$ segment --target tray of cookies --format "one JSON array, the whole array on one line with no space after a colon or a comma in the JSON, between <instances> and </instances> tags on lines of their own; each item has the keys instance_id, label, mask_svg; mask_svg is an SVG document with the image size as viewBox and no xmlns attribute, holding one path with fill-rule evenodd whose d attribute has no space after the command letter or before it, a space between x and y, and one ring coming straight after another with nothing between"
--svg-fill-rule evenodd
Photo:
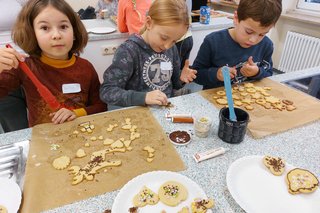
<instances>
[{"instance_id":1,"label":"tray of cookies","mask_svg":"<svg viewBox=\"0 0 320 213\"><path fill-rule=\"evenodd\" d=\"M288 163L280 157L268 156L246 156L237 160L231 164L228 170L226 180L229 191L237 203L248 213L253 212L265 213L274 212L306 212L313 213L320 212L320 206L319 202L320 198L319 181L313 173L305 169L296 168Z\"/></svg>"},{"instance_id":2,"label":"tray of cookies","mask_svg":"<svg viewBox=\"0 0 320 213\"><path fill-rule=\"evenodd\" d=\"M187 177L178 173L167 171L155 171L153 172L149 172L138 176L129 181L120 191L115 199L112 208L112 212L137 212L141 213L146 212L164 212L168 213L185 212L212 212L210 208L214 208L214 201L212 198L208 198L202 188L196 183ZM196 211L201 209L203 211Z\"/></svg>"}]
</instances>

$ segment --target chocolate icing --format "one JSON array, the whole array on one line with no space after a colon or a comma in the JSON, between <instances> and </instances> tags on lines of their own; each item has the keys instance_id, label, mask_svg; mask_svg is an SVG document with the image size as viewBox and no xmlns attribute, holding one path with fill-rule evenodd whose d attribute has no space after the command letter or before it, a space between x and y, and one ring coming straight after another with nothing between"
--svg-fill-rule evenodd
<instances>
[{"instance_id":1,"label":"chocolate icing","mask_svg":"<svg viewBox=\"0 0 320 213\"><path fill-rule=\"evenodd\" d=\"M189 134L185 131L174 131L169 134L169 138L174 142L179 144L183 144L189 142L190 140L191 139Z\"/></svg>"}]
</instances>

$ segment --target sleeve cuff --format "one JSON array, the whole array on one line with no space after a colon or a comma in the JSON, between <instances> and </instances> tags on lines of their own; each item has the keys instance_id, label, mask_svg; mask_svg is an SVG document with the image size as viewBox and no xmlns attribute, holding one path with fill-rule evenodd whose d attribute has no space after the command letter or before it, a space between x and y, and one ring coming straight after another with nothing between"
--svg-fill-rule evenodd
<instances>
[{"instance_id":1,"label":"sleeve cuff","mask_svg":"<svg viewBox=\"0 0 320 213\"><path fill-rule=\"evenodd\" d=\"M78 109L74 109L73 111L76 115L77 117L86 116L87 114L86 110L84 108L80 108Z\"/></svg>"}]
</instances>

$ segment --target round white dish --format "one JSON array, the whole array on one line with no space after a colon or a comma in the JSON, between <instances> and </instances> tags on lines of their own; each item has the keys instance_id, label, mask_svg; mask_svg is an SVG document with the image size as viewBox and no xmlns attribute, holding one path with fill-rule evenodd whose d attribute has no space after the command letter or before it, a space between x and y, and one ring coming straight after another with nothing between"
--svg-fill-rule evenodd
<instances>
[{"instance_id":1,"label":"round white dish","mask_svg":"<svg viewBox=\"0 0 320 213\"><path fill-rule=\"evenodd\" d=\"M312 193L308 194L299 194L293 195L289 193L285 179L287 172L295 167L287 163L285 171L282 176L275 176L266 168L262 160L264 156L246 156L235 161L231 164L227 172L226 180L229 191L237 203L248 213L257 213L255 212L264 213L285 213L283 212L298 213L304 212L313 213L320 213L320 191L319 189Z\"/></svg>"},{"instance_id":2,"label":"round white dish","mask_svg":"<svg viewBox=\"0 0 320 213\"><path fill-rule=\"evenodd\" d=\"M189 133L186 131L183 132L185 132L189 135L190 139L190 140L184 143L178 143L172 140L171 141L170 135L175 132L177 131L172 131L174 132L171 132L168 136L169 139L172 144L179 146L184 146L189 144L190 143L192 139L190 133ZM176 130L178 131L182 131L184 130Z\"/></svg>"},{"instance_id":3,"label":"round white dish","mask_svg":"<svg viewBox=\"0 0 320 213\"><path fill-rule=\"evenodd\" d=\"M21 202L21 192L20 188L16 182L10 179L6 178L0 178L0 205L4 206L8 211L10 213L16 213L19 209Z\"/></svg>"},{"instance_id":4,"label":"round white dish","mask_svg":"<svg viewBox=\"0 0 320 213\"><path fill-rule=\"evenodd\" d=\"M185 205L190 207L191 202L196 198L207 198L205 193L198 184L193 181L187 177L178 173L167 171L155 171L151 172L145 173L134 178L127 183L123 187L118 194L115 199L112 208L112 212L119 213L128 212L129 207L133 207L132 200L135 195L145 186L149 188L156 193L158 193L158 189L164 182L172 180L176 181L182 184L187 188L188 192L188 198L177 206L175 207L166 206L166 205L159 201L156 205L148 205L139 209L139 213L162 212L160 211L164 210L168 213L175 213L182 209ZM212 212L211 210L207 210L208 213Z\"/></svg>"}]
</instances>

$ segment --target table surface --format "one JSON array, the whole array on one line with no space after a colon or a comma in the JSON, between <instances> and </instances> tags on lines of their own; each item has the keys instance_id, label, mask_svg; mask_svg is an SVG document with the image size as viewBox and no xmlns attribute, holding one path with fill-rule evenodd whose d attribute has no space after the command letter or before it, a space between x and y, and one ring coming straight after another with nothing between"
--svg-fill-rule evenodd
<instances>
[{"instance_id":1,"label":"table surface","mask_svg":"<svg viewBox=\"0 0 320 213\"><path fill-rule=\"evenodd\" d=\"M260 139L255 139L247 134L243 142L236 145L226 143L217 137L218 125L218 114L219 110L197 93L187 95L169 99L175 107L170 111L173 113L188 113L205 112L205 114L212 118L213 122L212 128L208 138L199 138L192 134L192 142L185 146L176 146L176 149L187 167L186 171L178 172L193 180L201 186L208 196L214 198L216 202L216 206L212 212L244 212L231 196L226 184L226 174L229 167L234 161L242 157L253 155L268 155L280 156L292 165L310 170L318 177L320 177L320 145L319 141L320 135L320 121L316 121L298 128L292 129L285 132L273 135ZM83 201L78 202L47 211L52 213L57 212L102 212L106 209L111 209L114 200L119 191L120 190L93 197ZM176 130L193 130L192 124L176 124L166 120L164 116L167 110L160 107L149 107L153 114L163 128L166 133ZM196 163L192 156L197 152L205 151L216 147L223 147L231 149L223 155L198 163ZM31 129L27 129L0 135L0 144L7 144L31 138ZM285 80L297 78L297 76L308 76L316 73L320 73L320 67L299 72L277 75L270 78L280 82Z\"/></svg>"}]
</instances>

